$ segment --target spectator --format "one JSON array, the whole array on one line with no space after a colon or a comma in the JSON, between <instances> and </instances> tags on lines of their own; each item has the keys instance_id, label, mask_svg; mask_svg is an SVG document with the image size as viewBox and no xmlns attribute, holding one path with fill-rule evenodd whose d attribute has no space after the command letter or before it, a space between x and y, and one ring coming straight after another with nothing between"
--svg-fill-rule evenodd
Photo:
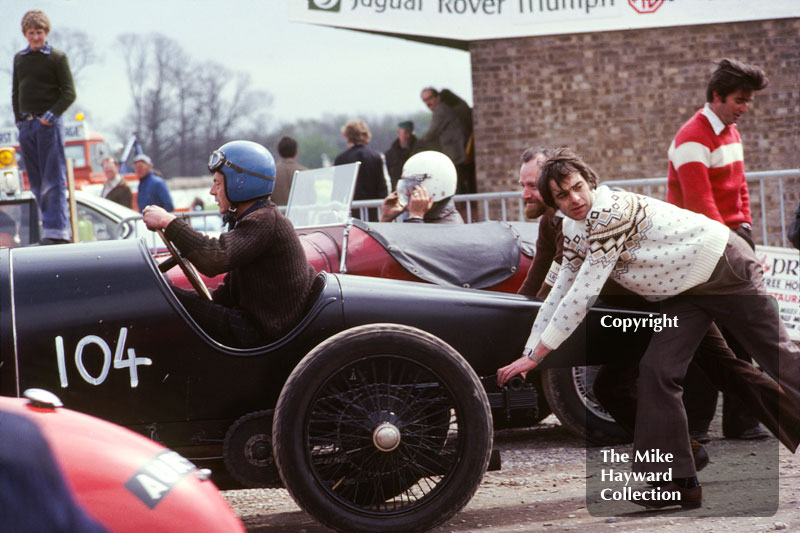
<instances>
[{"instance_id":1,"label":"spectator","mask_svg":"<svg viewBox=\"0 0 800 533\"><path fill-rule=\"evenodd\" d=\"M286 205L288 202L294 175L296 171L306 170L306 167L300 164L296 161L298 153L298 145L295 139L289 136L285 136L280 139L277 147L280 158L276 166L276 181L274 190L271 196L272 201L278 205Z\"/></svg>"},{"instance_id":2,"label":"spectator","mask_svg":"<svg viewBox=\"0 0 800 533\"><path fill-rule=\"evenodd\" d=\"M415 124L411 121L403 121L398 124L397 137L393 142L389 149L385 153L385 157L390 177L392 190L396 189L397 182L402 172L404 164L414 152L417 139L413 132Z\"/></svg>"},{"instance_id":3,"label":"spectator","mask_svg":"<svg viewBox=\"0 0 800 533\"><path fill-rule=\"evenodd\" d=\"M525 216L530 219L539 218L538 233L534 258L525 280L517 293L541 299L545 299L553 285L558 274L562 258L563 248L563 236L561 231L562 217L552 208L545 204L537 186L542 163L552 154L552 150L541 148L529 148L522 153L521 162L519 182L522 188L522 198L525 208Z\"/></svg>"},{"instance_id":4,"label":"spectator","mask_svg":"<svg viewBox=\"0 0 800 533\"><path fill-rule=\"evenodd\" d=\"M438 150L448 155L456 166L458 177L457 194L475 192L473 166L467 155L467 149L472 129L471 111L464 101L448 90L441 93L432 87L426 87L421 94L422 100L433 113L432 119L428 129L425 134L420 140L420 148ZM442 97L447 96L447 103Z\"/></svg>"},{"instance_id":5,"label":"spectator","mask_svg":"<svg viewBox=\"0 0 800 533\"><path fill-rule=\"evenodd\" d=\"M371 139L371 133L365 121L353 119L343 126L341 132L347 143L348 149L337 155L333 162L336 166L360 161L361 165L358 173L353 200L382 199L388 195L388 178L383 155L367 146ZM378 221L377 209L371 207L368 211L368 220ZM358 209L353 209L353 217L359 217Z\"/></svg>"},{"instance_id":6,"label":"spectator","mask_svg":"<svg viewBox=\"0 0 800 533\"><path fill-rule=\"evenodd\" d=\"M401 176L398 182L397 189L383 201L381 222L391 222L406 210L409 216L403 222L448 223L464 224L463 219L456 209L452 197L455 193L456 185L456 170L451 160L444 154L434 151L425 151L410 157L403 167Z\"/></svg>"},{"instance_id":7,"label":"spectator","mask_svg":"<svg viewBox=\"0 0 800 533\"><path fill-rule=\"evenodd\" d=\"M12 83L12 105L19 136L20 147L26 166L29 184L40 208L43 228L41 244L58 244L70 242L71 236L69 210L66 195L66 159L64 151L64 134L61 116L76 98L74 84L67 56L61 51L50 46L46 39L51 29L50 22L45 13L39 10L29 10L22 18L22 32L28 42L28 46L14 56Z\"/></svg>"},{"instance_id":8,"label":"spectator","mask_svg":"<svg viewBox=\"0 0 800 533\"><path fill-rule=\"evenodd\" d=\"M134 171L139 179L139 184L137 200L139 210L143 211L146 206L151 205L159 206L170 212L174 210L174 207L171 195L164 179L156 174L153 170L153 164L151 158L144 154L138 154L133 161Z\"/></svg>"},{"instance_id":9,"label":"spectator","mask_svg":"<svg viewBox=\"0 0 800 533\"><path fill-rule=\"evenodd\" d=\"M699 213L724 224L741 237L755 250L752 232L749 193L745 177L742 144L736 123L747 111L756 91L764 89L769 82L760 68L731 59L722 59L711 76L706 89L706 105L699 110L680 128L668 151L668 201L680 207ZM709 440L708 429L715 412L718 394L708 382L690 372L687 376L685 397L692 437L703 443ZM734 397L724 397L722 426L724 437L755 440L769 435L745 406ZM740 347L731 334L723 329L726 339L739 358L751 363L751 357Z\"/></svg>"},{"instance_id":10,"label":"spectator","mask_svg":"<svg viewBox=\"0 0 800 533\"><path fill-rule=\"evenodd\" d=\"M103 159L101 165L106 178L101 194L103 197L129 208L133 208L132 201L132 193L127 183L119 174L120 164L116 158L110 156Z\"/></svg>"}]
</instances>

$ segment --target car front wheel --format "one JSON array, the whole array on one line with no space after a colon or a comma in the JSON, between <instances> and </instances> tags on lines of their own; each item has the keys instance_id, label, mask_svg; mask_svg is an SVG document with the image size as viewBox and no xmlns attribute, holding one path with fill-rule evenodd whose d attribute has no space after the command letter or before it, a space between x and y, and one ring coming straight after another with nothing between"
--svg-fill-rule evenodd
<instances>
[{"instance_id":1,"label":"car front wheel","mask_svg":"<svg viewBox=\"0 0 800 533\"><path fill-rule=\"evenodd\" d=\"M465 506L476 490L487 467L492 447L492 425L488 399L477 377L465 359L442 340L415 328L393 324L372 324L345 330L319 345L299 363L286 382L276 406L273 427L273 448L280 475L296 502L319 521L339 531L426 531L444 522Z\"/></svg>"}]
</instances>

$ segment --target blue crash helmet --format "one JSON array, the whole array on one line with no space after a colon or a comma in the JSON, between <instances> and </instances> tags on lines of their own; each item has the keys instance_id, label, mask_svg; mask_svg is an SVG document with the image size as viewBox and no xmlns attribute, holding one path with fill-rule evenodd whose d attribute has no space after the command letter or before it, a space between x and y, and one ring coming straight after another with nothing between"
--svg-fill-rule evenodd
<instances>
[{"instance_id":1,"label":"blue crash helmet","mask_svg":"<svg viewBox=\"0 0 800 533\"><path fill-rule=\"evenodd\" d=\"M276 167L274 158L268 149L259 144L249 141L240 140L230 142L225 144L210 154L208 164L209 171L213 173L220 172L225 176L225 190L228 200L234 204L247 201L266 196L272 193L276 178Z\"/></svg>"}]
</instances>

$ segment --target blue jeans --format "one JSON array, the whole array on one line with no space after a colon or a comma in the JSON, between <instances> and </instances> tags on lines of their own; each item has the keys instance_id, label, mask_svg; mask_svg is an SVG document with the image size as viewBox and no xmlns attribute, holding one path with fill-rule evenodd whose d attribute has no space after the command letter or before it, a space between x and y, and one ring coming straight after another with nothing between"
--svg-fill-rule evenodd
<instances>
[{"instance_id":1,"label":"blue jeans","mask_svg":"<svg viewBox=\"0 0 800 533\"><path fill-rule=\"evenodd\" d=\"M39 206L42 217L43 238L71 240L68 205L66 194L66 160L64 150L64 134L62 121L59 117L53 125L45 126L37 119L23 121L20 126L19 139L22 153L30 186Z\"/></svg>"}]
</instances>

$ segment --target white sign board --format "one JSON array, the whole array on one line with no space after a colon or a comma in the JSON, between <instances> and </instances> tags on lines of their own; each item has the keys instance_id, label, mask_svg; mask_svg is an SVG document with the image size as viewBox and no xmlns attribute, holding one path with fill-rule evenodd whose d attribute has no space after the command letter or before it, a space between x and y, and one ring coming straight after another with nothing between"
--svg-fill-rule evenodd
<instances>
[{"instance_id":1,"label":"white sign board","mask_svg":"<svg viewBox=\"0 0 800 533\"><path fill-rule=\"evenodd\" d=\"M756 255L762 265L764 273L764 280L767 292L777 300L781 317L791 339L795 341L800 341L800 250L788 248L762 246L758 245L756 249Z\"/></svg>"},{"instance_id":2,"label":"white sign board","mask_svg":"<svg viewBox=\"0 0 800 533\"><path fill-rule=\"evenodd\" d=\"M288 0L290 21L397 34L443 38L464 41L558 34L565 34L757 20L800 17L800 0L493 0Z\"/></svg>"},{"instance_id":3,"label":"white sign board","mask_svg":"<svg viewBox=\"0 0 800 533\"><path fill-rule=\"evenodd\" d=\"M89 140L89 130L86 122L68 122L64 124L64 142L85 140ZM0 129L0 146L10 146L15 147L19 146L19 130L15 127Z\"/></svg>"}]
</instances>

